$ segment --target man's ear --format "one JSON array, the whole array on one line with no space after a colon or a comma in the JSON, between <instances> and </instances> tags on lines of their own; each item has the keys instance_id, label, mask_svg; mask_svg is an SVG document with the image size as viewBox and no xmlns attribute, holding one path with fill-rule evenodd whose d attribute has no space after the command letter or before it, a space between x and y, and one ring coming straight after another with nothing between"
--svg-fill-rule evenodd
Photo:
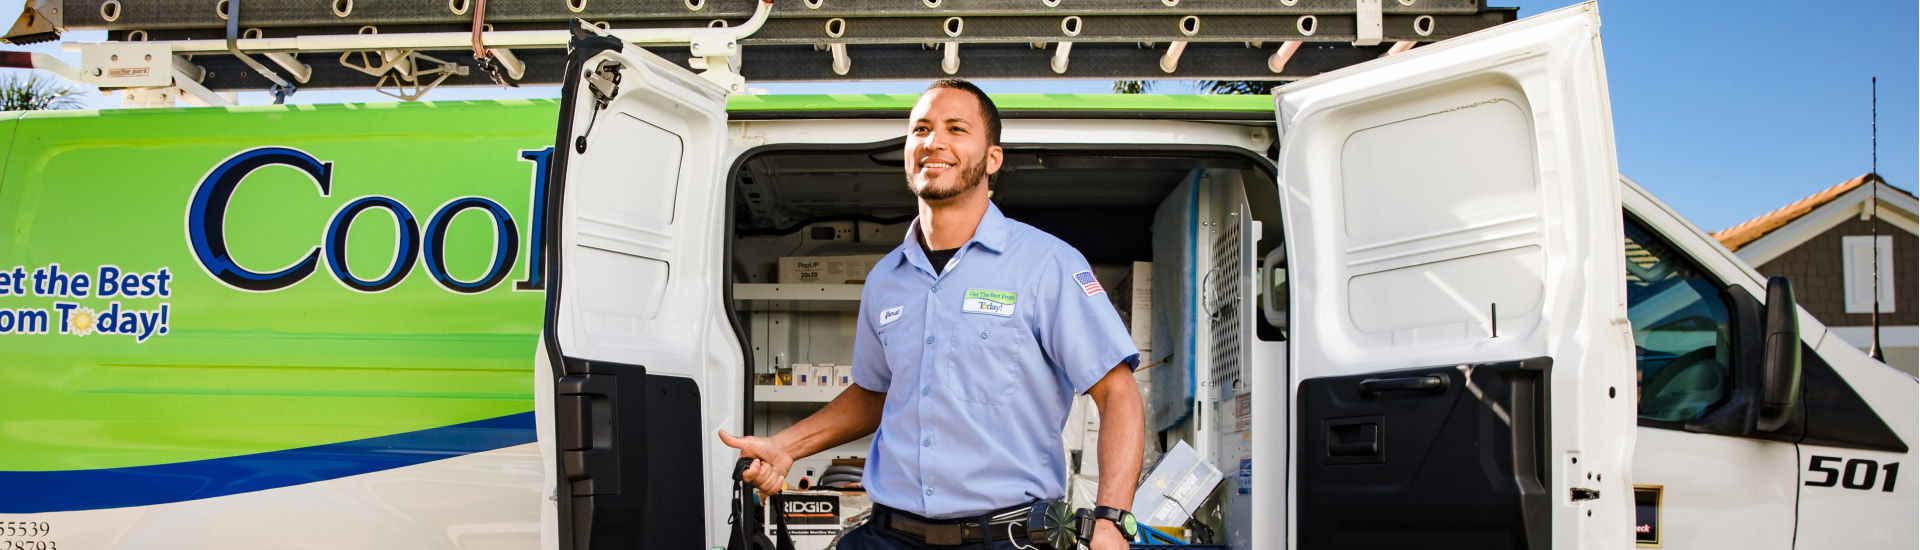
<instances>
[{"instance_id":1,"label":"man's ear","mask_svg":"<svg viewBox=\"0 0 1920 550\"><path fill-rule=\"evenodd\" d=\"M1004 151L999 145L992 145L987 152L987 174L993 174L997 172L1003 164L1004 156Z\"/></svg>"}]
</instances>

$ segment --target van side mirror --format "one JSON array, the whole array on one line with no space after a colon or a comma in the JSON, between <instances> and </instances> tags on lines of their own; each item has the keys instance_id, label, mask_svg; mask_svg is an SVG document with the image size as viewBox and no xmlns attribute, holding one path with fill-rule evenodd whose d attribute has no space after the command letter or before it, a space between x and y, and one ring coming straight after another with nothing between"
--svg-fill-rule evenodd
<instances>
[{"instance_id":1,"label":"van side mirror","mask_svg":"<svg viewBox=\"0 0 1920 550\"><path fill-rule=\"evenodd\" d=\"M1765 307L1762 366L1762 380L1756 428L1761 431L1778 430L1787 424L1796 413L1802 379L1801 352L1802 347L1798 329L1798 310L1788 278L1776 276L1768 279Z\"/></svg>"}]
</instances>

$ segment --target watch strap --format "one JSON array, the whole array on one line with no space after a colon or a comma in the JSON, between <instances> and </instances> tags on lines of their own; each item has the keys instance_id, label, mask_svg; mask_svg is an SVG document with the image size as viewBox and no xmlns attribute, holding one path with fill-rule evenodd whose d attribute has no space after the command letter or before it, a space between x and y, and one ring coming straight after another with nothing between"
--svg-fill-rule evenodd
<instances>
[{"instance_id":1,"label":"watch strap","mask_svg":"<svg viewBox=\"0 0 1920 550\"><path fill-rule=\"evenodd\" d=\"M1127 510L1106 506L1098 506L1091 511L1094 518L1107 520L1113 523L1123 535L1129 538L1137 537L1137 526L1132 520L1132 515Z\"/></svg>"}]
</instances>

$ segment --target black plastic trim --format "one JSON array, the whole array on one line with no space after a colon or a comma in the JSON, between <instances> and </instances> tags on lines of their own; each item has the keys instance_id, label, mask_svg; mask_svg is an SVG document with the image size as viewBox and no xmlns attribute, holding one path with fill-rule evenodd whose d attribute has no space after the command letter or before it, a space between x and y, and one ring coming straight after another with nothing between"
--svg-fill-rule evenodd
<instances>
[{"instance_id":1,"label":"black plastic trim","mask_svg":"<svg viewBox=\"0 0 1920 550\"><path fill-rule=\"evenodd\" d=\"M1298 547L1305 549L1338 548L1548 548L1551 544L1556 495L1549 452L1553 434L1550 402L1553 359L1539 357L1521 360L1438 366L1306 379L1299 386L1296 404L1301 420L1296 436ZM1447 379L1410 391L1368 392L1363 386L1367 379Z\"/></svg>"},{"instance_id":2,"label":"black plastic trim","mask_svg":"<svg viewBox=\"0 0 1920 550\"><path fill-rule=\"evenodd\" d=\"M571 361L563 354L556 331L563 287L562 272L562 255L560 251L563 201L557 200L565 195L566 174L572 149L573 108L579 95L580 79L587 60L605 51L620 51L622 44L616 39L593 40L591 34L578 27L580 21L575 21L574 38L570 46L561 88L560 113L555 136L554 152L547 176L543 240L537 252L544 255L546 290L546 301L543 315L542 336L550 366L554 371L550 374L556 381L567 375ZM575 496L571 483L556 482L556 490L559 547L581 549L590 547L592 538L591 525L587 526L585 535L575 532L575 522L581 519L573 508ZM569 479L563 461L555 460L555 480ZM585 518L592 518L592 510L584 511Z\"/></svg>"},{"instance_id":3,"label":"black plastic trim","mask_svg":"<svg viewBox=\"0 0 1920 550\"><path fill-rule=\"evenodd\" d=\"M1788 425L1804 423L1805 437L1799 440L1801 444L1903 453L1909 451L1909 446L1824 358L1803 343L1802 355L1803 385L1796 419Z\"/></svg>"}]
</instances>

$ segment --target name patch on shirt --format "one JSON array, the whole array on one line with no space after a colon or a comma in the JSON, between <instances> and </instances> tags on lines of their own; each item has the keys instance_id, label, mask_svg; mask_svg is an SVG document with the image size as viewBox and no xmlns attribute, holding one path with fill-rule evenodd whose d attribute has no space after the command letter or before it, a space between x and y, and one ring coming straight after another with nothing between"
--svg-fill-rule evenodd
<instances>
[{"instance_id":1,"label":"name patch on shirt","mask_svg":"<svg viewBox=\"0 0 1920 550\"><path fill-rule=\"evenodd\" d=\"M881 311L879 327L885 327L899 320L903 316L904 306L896 306L894 307L885 309Z\"/></svg>"},{"instance_id":2,"label":"name patch on shirt","mask_svg":"<svg viewBox=\"0 0 1920 550\"><path fill-rule=\"evenodd\" d=\"M966 313L974 313L1010 317L1016 309L1016 292L980 289L969 289L965 295L962 311Z\"/></svg>"}]
</instances>

